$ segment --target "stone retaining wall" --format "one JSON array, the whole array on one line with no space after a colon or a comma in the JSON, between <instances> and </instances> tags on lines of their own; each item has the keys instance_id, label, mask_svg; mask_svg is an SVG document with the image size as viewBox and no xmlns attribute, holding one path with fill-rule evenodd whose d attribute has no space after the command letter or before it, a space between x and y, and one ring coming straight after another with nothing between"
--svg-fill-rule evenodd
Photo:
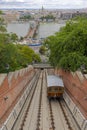
<instances>
[{"instance_id":1,"label":"stone retaining wall","mask_svg":"<svg viewBox=\"0 0 87 130\"><path fill-rule=\"evenodd\" d=\"M35 73L35 71L31 65L30 64L27 68L23 69L13 72L11 72L7 74L0 74L0 127L2 124L8 116L10 112L19 99L21 94L22 94L27 85L30 81L34 75Z\"/></svg>"},{"instance_id":2,"label":"stone retaining wall","mask_svg":"<svg viewBox=\"0 0 87 130\"><path fill-rule=\"evenodd\" d=\"M63 71L64 70L56 70L55 73L62 76L63 78L64 83L65 87L65 91L66 91L73 101L77 106L86 119L87 119L87 80L85 76L86 75L84 75L80 72L75 72L75 73Z\"/></svg>"}]
</instances>

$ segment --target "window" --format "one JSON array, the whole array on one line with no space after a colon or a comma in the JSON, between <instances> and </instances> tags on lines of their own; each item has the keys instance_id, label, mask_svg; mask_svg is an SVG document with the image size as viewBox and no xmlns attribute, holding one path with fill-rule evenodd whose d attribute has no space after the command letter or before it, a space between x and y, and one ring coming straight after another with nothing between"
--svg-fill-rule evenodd
<instances>
[{"instance_id":1,"label":"window","mask_svg":"<svg viewBox=\"0 0 87 130\"><path fill-rule=\"evenodd\" d=\"M55 91L58 91L58 88L54 88Z\"/></svg>"},{"instance_id":2,"label":"window","mask_svg":"<svg viewBox=\"0 0 87 130\"><path fill-rule=\"evenodd\" d=\"M48 91L51 91L51 88L49 88Z\"/></svg>"}]
</instances>

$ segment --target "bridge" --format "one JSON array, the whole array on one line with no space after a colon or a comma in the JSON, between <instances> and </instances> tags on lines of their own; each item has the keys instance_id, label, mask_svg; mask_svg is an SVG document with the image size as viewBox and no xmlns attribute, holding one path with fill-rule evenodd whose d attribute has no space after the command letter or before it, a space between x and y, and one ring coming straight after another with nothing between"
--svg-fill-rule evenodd
<instances>
[{"instance_id":1,"label":"bridge","mask_svg":"<svg viewBox=\"0 0 87 130\"><path fill-rule=\"evenodd\" d=\"M37 64L33 64L34 69L48 69L55 68L49 64L45 63L39 63Z\"/></svg>"},{"instance_id":2,"label":"bridge","mask_svg":"<svg viewBox=\"0 0 87 130\"><path fill-rule=\"evenodd\" d=\"M35 23L31 22L30 25L30 27L26 36L24 37L27 38L33 38L37 31L39 24L39 22L33 22Z\"/></svg>"}]
</instances>

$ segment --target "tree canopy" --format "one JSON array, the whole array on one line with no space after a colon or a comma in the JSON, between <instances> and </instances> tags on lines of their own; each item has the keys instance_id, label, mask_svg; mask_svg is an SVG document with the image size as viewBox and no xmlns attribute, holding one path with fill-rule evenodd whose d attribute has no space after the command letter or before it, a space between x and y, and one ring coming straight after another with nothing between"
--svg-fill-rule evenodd
<instances>
[{"instance_id":1,"label":"tree canopy","mask_svg":"<svg viewBox=\"0 0 87 130\"><path fill-rule=\"evenodd\" d=\"M0 43L0 73L6 72L9 71L13 71L26 67L30 64L32 64L32 62L40 62L41 60L39 55L37 54L35 54L35 53L32 49L25 45L16 44L18 45L16 45L12 43L4 44ZM9 68L7 68L7 65L9 65ZM10 70L7 70L8 69Z\"/></svg>"},{"instance_id":2,"label":"tree canopy","mask_svg":"<svg viewBox=\"0 0 87 130\"><path fill-rule=\"evenodd\" d=\"M18 19L21 20L26 20L24 21L29 20L33 19L33 17L29 14L26 15L22 16Z\"/></svg>"},{"instance_id":3,"label":"tree canopy","mask_svg":"<svg viewBox=\"0 0 87 130\"><path fill-rule=\"evenodd\" d=\"M41 20L42 18L42 22L45 18L47 22L50 18L51 19L55 20L55 17L51 14L49 15L40 17Z\"/></svg>"},{"instance_id":4,"label":"tree canopy","mask_svg":"<svg viewBox=\"0 0 87 130\"><path fill-rule=\"evenodd\" d=\"M56 67L62 68L66 70L76 71L77 69L81 68L82 65L87 66L87 18L82 17L80 18L76 18L69 20L66 24L66 26L62 27L59 32L58 32L53 36L48 37L45 41L46 48L47 46L50 51L50 54L49 59L52 65L54 65Z\"/></svg>"},{"instance_id":5,"label":"tree canopy","mask_svg":"<svg viewBox=\"0 0 87 130\"><path fill-rule=\"evenodd\" d=\"M3 22L4 22L4 21L1 16L2 13L0 11L0 73L12 71L26 67L30 64L32 64L33 61L38 62L42 61L40 60L40 56L35 53L30 47L29 49L29 46L17 44L13 44L17 41L18 41L18 36L14 33L7 33L6 28Z\"/></svg>"},{"instance_id":6,"label":"tree canopy","mask_svg":"<svg viewBox=\"0 0 87 130\"><path fill-rule=\"evenodd\" d=\"M41 46L39 50L39 53L43 55L45 54L46 50L45 46Z\"/></svg>"}]
</instances>

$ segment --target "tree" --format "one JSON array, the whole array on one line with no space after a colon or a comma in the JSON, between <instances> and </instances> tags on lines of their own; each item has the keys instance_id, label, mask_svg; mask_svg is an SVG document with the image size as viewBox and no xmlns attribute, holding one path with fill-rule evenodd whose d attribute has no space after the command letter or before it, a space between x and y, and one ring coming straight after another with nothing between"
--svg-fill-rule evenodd
<instances>
[{"instance_id":1,"label":"tree","mask_svg":"<svg viewBox=\"0 0 87 130\"><path fill-rule=\"evenodd\" d=\"M40 59L39 55L35 54L35 53L32 49L27 46L20 45L16 44L16 45L12 43L18 40L18 36L16 34L12 33L11 34L7 33L2 19L0 19L0 73L6 72L13 71L26 67L27 67L28 64L31 64L33 60L38 61L40 61Z\"/></svg>"},{"instance_id":2,"label":"tree","mask_svg":"<svg viewBox=\"0 0 87 130\"><path fill-rule=\"evenodd\" d=\"M40 56L36 54L35 54L33 50L27 46L19 45L17 43L17 45L10 43L8 44L0 44L0 73L4 72L8 72L7 71L7 66L9 66L9 70L8 71L13 71L23 68L28 66L26 65L32 64L33 61L38 62L42 61L40 60Z\"/></svg>"},{"instance_id":3,"label":"tree","mask_svg":"<svg viewBox=\"0 0 87 130\"><path fill-rule=\"evenodd\" d=\"M6 67L8 63L9 67L9 71L15 71L13 70L17 69L18 65L19 66L17 57L18 53L18 51L16 45L12 44L8 43L10 44L4 44L6 45L2 44L1 43L0 55L1 53L0 58L1 63L0 66L0 72L6 72L7 70L6 71L7 68Z\"/></svg>"},{"instance_id":4,"label":"tree","mask_svg":"<svg viewBox=\"0 0 87 130\"><path fill-rule=\"evenodd\" d=\"M20 20L26 20L24 21L29 20L34 18L29 14L27 15L22 16L21 15Z\"/></svg>"},{"instance_id":5,"label":"tree","mask_svg":"<svg viewBox=\"0 0 87 130\"><path fill-rule=\"evenodd\" d=\"M55 36L52 36L48 37L45 41L45 45L50 49L50 55L49 59L52 65L68 70L75 71L83 65L87 66L87 19L82 17L83 18L78 18L70 20L66 23L66 26L61 28L60 31L55 34Z\"/></svg>"},{"instance_id":6,"label":"tree","mask_svg":"<svg viewBox=\"0 0 87 130\"><path fill-rule=\"evenodd\" d=\"M47 22L50 18L51 19L55 20L55 17L51 14L49 15L40 17L40 19L43 21L45 18Z\"/></svg>"},{"instance_id":7,"label":"tree","mask_svg":"<svg viewBox=\"0 0 87 130\"><path fill-rule=\"evenodd\" d=\"M14 42L18 40L18 38L17 34L13 33L10 34L11 40L13 42Z\"/></svg>"},{"instance_id":8,"label":"tree","mask_svg":"<svg viewBox=\"0 0 87 130\"><path fill-rule=\"evenodd\" d=\"M20 60L22 66L25 67L26 67L26 65L30 64L34 61L35 62L40 62L41 60L39 55L37 54L35 54L35 53L32 49L25 45L17 45L19 49L19 51L21 55L22 60Z\"/></svg>"},{"instance_id":9,"label":"tree","mask_svg":"<svg viewBox=\"0 0 87 130\"><path fill-rule=\"evenodd\" d=\"M40 54L44 55L46 50L45 46L41 46L39 50Z\"/></svg>"}]
</instances>

